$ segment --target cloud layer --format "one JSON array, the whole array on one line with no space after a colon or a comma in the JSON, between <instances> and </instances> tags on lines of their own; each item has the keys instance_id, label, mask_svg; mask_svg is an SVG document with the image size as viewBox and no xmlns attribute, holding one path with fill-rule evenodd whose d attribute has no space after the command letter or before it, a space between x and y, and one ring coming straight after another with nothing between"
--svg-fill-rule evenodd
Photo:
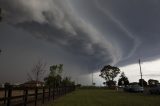
<instances>
[{"instance_id":1,"label":"cloud layer","mask_svg":"<svg viewBox=\"0 0 160 106\"><path fill-rule=\"evenodd\" d=\"M115 64L121 60L122 54L119 48L117 43L113 43L108 39L99 31L93 26L89 23L79 17L72 7L69 1L55 0L46 0L48 1L40 0L15 0L9 1L11 0L9 0L2 1L2 4L6 4L4 8L5 8L7 18L5 20L17 27L19 27L23 28L27 31L31 32L35 37L43 39L50 42L55 43L74 54L75 58L80 56L82 63L87 63L91 69L95 68L94 66L96 65L107 64ZM93 68L91 65L93 64Z\"/></svg>"},{"instance_id":2,"label":"cloud layer","mask_svg":"<svg viewBox=\"0 0 160 106\"><path fill-rule=\"evenodd\" d=\"M129 2L126 0L116 3L110 0L87 0L89 1L81 0L29 0L1 0L0 5L4 11L4 22L16 28L20 28L29 33L37 39L44 40L58 46L65 51L70 53L74 59L69 60L81 67L83 67L91 71L95 70L105 64L118 65L127 65L135 62L138 58L142 58L147 61L159 57L158 55L160 52L159 48L160 44L158 40L160 31L157 29L160 25L159 19L160 15L158 11L160 9L157 4L160 4L157 0L149 1L150 0L145 1Z\"/></svg>"}]
</instances>

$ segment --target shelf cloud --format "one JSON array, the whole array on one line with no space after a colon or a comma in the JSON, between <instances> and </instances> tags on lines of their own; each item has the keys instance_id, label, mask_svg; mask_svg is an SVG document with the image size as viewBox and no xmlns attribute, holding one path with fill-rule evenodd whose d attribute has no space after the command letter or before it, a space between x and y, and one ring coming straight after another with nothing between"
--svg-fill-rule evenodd
<instances>
[{"instance_id":1,"label":"shelf cloud","mask_svg":"<svg viewBox=\"0 0 160 106\"><path fill-rule=\"evenodd\" d=\"M7 25L6 29L4 26L0 26L8 33L7 30L15 30L15 34L19 31L27 34L21 35L24 36L31 35L36 40L40 40L50 44L51 45L56 45L56 48L52 47L52 52L57 50L57 48L63 50L60 54L54 54L57 59L62 57L67 54L68 60L64 60L64 64L68 62L68 66L71 71L71 63L78 67L84 67L81 69L77 69L77 71L81 71L83 73L89 73L96 70L104 65L111 64L111 65L124 66L135 63L140 57L144 61L148 61L153 60L159 58L160 49L159 48L160 30L158 29L160 26L160 14L159 12L160 8L159 6L160 2L157 0L140 0L129 1L125 0L120 1L106 0L40 0L0 0L0 6L3 10L3 14L4 18L2 24ZM4 49L7 44L3 44L6 45L1 47ZM42 50L45 49L42 47L38 47ZM11 39L14 38L14 35L9 38ZM50 52L50 50L46 50L46 52Z\"/></svg>"}]
</instances>

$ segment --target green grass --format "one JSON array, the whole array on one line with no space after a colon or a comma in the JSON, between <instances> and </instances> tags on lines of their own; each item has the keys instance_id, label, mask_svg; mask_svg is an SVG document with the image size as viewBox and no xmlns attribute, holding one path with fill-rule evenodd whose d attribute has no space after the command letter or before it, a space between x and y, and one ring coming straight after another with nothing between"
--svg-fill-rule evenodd
<instances>
[{"instance_id":1,"label":"green grass","mask_svg":"<svg viewBox=\"0 0 160 106\"><path fill-rule=\"evenodd\" d=\"M98 89L82 89L80 90L76 90L76 91L71 93L56 100L54 100L56 101L48 106L160 106L160 95L150 95L138 93L132 93L118 92L110 90Z\"/></svg>"}]
</instances>

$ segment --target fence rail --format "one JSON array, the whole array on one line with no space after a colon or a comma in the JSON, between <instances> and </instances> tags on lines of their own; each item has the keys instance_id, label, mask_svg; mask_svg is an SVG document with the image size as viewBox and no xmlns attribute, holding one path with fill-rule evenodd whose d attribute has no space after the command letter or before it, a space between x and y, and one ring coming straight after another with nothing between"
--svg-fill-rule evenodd
<instances>
[{"instance_id":1,"label":"fence rail","mask_svg":"<svg viewBox=\"0 0 160 106\"><path fill-rule=\"evenodd\" d=\"M3 93L3 97L0 97L0 105L5 106L27 106L27 104L32 103L34 103L35 106L37 106L37 103L38 101L42 103L43 105L47 99L48 102L49 100L53 100L58 97L61 96L65 95L67 93L71 92L75 90L75 86L71 86L55 87L56 88L52 87L33 87L35 88L31 87L32 88L28 87L14 87L10 86L6 88L0 88L0 93L4 92ZM22 93L18 95L13 94L13 92L20 92Z\"/></svg>"}]
</instances>

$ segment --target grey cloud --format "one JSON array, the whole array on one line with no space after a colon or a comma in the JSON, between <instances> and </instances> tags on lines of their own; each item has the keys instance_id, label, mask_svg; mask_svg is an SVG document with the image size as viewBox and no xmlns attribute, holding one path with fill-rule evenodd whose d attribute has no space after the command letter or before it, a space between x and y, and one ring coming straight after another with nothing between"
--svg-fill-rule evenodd
<instances>
[{"instance_id":1,"label":"grey cloud","mask_svg":"<svg viewBox=\"0 0 160 106\"><path fill-rule=\"evenodd\" d=\"M33 22L29 23L27 23L17 24L16 26L21 28L26 29L33 34L36 38L45 40L59 46L65 50L70 52L72 54L72 58L75 58L78 62L80 66L87 68L91 71L97 69L99 64L100 65L107 63L111 63L112 62L112 58L104 59L105 56L110 57L110 54L107 54L106 50L103 48L98 44L94 44L90 43L92 42L86 35L86 33L84 33L81 31L76 31L78 35L80 35L79 37L75 36L68 36L68 33L67 33L62 30L55 27L51 26L48 24L41 24ZM103 53L104 51L105 53L105 54Z\"/></svg>"},{"instance_id":2,"label":"grey cloud","mask_svg":"<svg viewBox=\"0 0 160 106\"><path fill-rule=\"evenodd\" d=\"M20 27L32 33L34 37L40 38L53 43L59 45L63 48L70 51L74 56L72 57L77 58L79 58L81 63L82 64L87 67L91 67L90 70L93 70L96 66L98 64L115 64L121 60L121 52L119 48L117 43L112 44L109 39L105 38L98 30L81 18L78 17L70 5L69 2L65 1L52 0L48 0L44 2L43 0L30 0L26 2L27 1L21 0L14 0L11 2L8 0L4 1L1 2L5 4L4 9L5 9L7 14L6 16L11 16L14 18L13 19L9 17L10 18L6 19L10 21L7 21L15 26Z\"/></svg>"},{"instance_id":3,"label":"grey cloud","mask_svg":"<svg viewBox=\"0 0 160 106\"><path fill-rule=\"evenodd\" d=\"M159 22L160 14L159 12L160 8L159 6L160 2L157 0L143 0L139 1L139 0L130 1L126 0L118 1L109 0L105 0L97 1L99 0L94 0L95 2L91 0L86 1L84 0L79 1L77 0L73 0L75 7L78 6L77 11L87 20L86 16L88 17L88 21L97 25L100 30L104 33L105 33L107 38L109 37L111 42L118 42L119 47L122 54L122 57L119 63L117 64L121 66L130 64L137 63L137 61L140 57L143 61L148 61L156 59L160 58L159 57L159 50L160 52L159 45L160 47L159 38L160 38L159 34L160 20ZM83 8L79 10L79 9L82 5L84 7ZM84 1L86 4L83 5ZM87 3L89 3L90 2L89 6Z\"/></svg>"},{"instance_id":4,"label":"grey cloud","mask_svg":"<svg viewBox=\"0 0 160 106\"><path fill-rule=\"evenodd\" d=\"M105 0L98 1L98 0L58 0L11 0L1 0L0 5L4 10L5 17L4 21L17 28L21 28L26 31L33 35L35 38L44 40L58 46L68 52L72 55L70 61L74 62L81 67L87 68L83 72L87 70L95 70L99 67L105 64L120 65L120 66L127 65L133 63L137 61L137 59L142 58L145 62L159 57L160 46L159 39L160 38L159 34L160 20L159 22L160 15L159 10L160 10L159 6L160 2L156 0L151 1L149 0L145 0L140 1L136 0L132 1L124 0L121 1Z\"/></svg>"}]
</instances>

